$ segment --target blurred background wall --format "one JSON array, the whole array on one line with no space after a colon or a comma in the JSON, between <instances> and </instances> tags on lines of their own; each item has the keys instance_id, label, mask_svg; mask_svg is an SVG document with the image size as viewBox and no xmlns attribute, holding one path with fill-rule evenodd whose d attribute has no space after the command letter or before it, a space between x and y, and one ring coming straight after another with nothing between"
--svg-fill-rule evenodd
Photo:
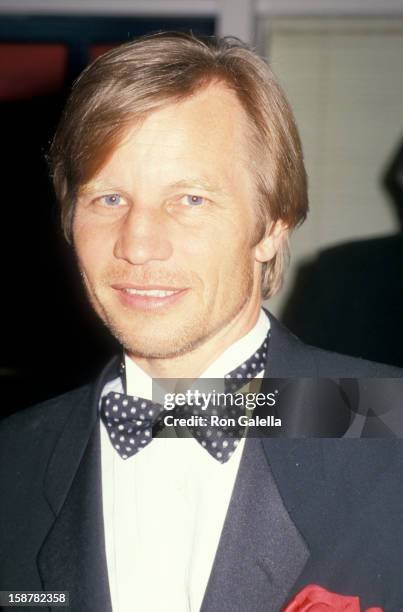
<instances>
[{"instance_id":1,"label":"blurred background wall","mask_svg":"<svg viewBox=\"0 0 403 612\"><path fill-rule=\"evenodd\" d=\"M111 47L151 31L177 29L203 34L235 35L254 45L271 64L291 102L299 126L305 152L311 208L307 223L293 235L291 267L283 290L267 306L305 340L328 348L403 366L402 298L403 254L401 235L403 164L403 0L13 0L0 0L0 94L2 217L2 340L0 346L0 384L3 394L0 417L88 380L117 348L87 306L74 265L73 255L61 237L57 210L47 176L46 153L71 82L90 61Z\"/></svg>"},{"instance_id":2,"label":"blurred background wall","mask_svg":"<svg viewBox=\"0 0 403 612\"><path fill-rule=\"evenodd\" d=\"M333 18L274 19L267 26L267 55L289 98L296 116L303 144L309 181L310 211L309 221L293 237L293 259L296 265L303 258L314 256L320 249L353 239L371 237L397 231L398 220L395 208L383 183L383 177L403 139L403 19ZM276 301L276 309L288 298L285 290ZM292 274L288 278L287 287L292 286Z\"/></svg>"}]
</instances>

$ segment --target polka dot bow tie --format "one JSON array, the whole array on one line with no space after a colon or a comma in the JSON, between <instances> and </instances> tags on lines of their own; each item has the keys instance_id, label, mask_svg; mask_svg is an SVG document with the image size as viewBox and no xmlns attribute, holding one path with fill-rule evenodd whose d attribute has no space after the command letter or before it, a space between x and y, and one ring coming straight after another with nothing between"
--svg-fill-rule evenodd
<instances>
[{"instance_id":1,"label":"polka dot bow tie","mask_svg":"<svg viewBox=\"0 0 403 612\"><path fill-rule=\"evenodd\" d=\"M106 427L112 445L123 459L127 459L134 455L147 446L153 440L153 432L162 429L162 417L166 415L164 408L161 404L142 398L112 391L102 397L100 413L101 418ZM240 406L232 406L228 416L233 417L227 420L227 424L212 427L197 425L188 428L197 441L215 458L222 463L226 462L231 456L244 432L245 428L238 425L238 417L244 414L244 408ZM265 367L269 338L269 334L258 350L245 362L225 376L225 385L226 391L234 392L245 384L245 380L255 378ZM177 407L170 414L181 417L189 417L192 413L192 406ZM206 407L205 418L217 414L217 408Z\"/></svg>"}]
</instances>

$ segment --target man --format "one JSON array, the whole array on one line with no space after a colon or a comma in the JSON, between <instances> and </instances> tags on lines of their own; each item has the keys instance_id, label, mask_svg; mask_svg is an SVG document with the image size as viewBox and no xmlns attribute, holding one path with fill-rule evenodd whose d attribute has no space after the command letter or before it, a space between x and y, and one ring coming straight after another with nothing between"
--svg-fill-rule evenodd
<instances>
[{"instance_id":1,"label":"man","mask_svg":"<svg viewBox=\"0 0 403 612\"><path fill-rule=\"evenodd\" d=\"M291 111L266 63L237 41L203 41L186 34L162 34L134 41L103 56L87 68L75 84L51 149L51 163L66 236L72 241L88 296L96 312L120 342L125 353L108 364L96 382L18 414L3 422L0 431L2 500L0 586L3 590L69 591L72 611L278 611L310 582L340 594L360 597L362 605L397 610L403 605L399 563L403 541L400 521L402 448L399 442L384 441L256 439L196 431L182 439L155 435L157 405L152 402L152 379L235 379L241 371L249 380L285 378L400 376L400 371L304 346L261 307L262 297L269 297L279 288L285 265L288 233L305 218L307 210L306 180L300 144ZM343 436L338 424L327 429L325 435Z\"/></svg>"}]
</instances>

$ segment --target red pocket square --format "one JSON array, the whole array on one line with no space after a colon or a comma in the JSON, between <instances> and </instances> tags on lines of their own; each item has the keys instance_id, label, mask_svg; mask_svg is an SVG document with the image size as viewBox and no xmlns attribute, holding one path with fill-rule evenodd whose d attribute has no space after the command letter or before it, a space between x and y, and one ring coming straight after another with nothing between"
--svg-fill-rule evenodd
<instances>
[{"instance_id":1,"label":"red pocket square","mask_svg":"<svg viewBox=\"0 0 403 612\"><path fill-rule=\"evenodd\" d=\"M351 596L346 596L331 592L317 585L312 584L307 586L295 596L293 600L283 609L283 612L361 612L359 597ZM382 608L378 607L371 607L364 612L383 612Z\"/></svg>"}]
</instances>

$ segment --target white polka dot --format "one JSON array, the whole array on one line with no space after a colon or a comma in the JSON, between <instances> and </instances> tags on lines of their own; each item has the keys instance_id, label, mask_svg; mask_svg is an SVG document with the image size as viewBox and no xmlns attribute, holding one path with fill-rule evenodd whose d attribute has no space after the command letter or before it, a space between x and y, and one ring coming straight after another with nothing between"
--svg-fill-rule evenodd
<instances>
[{"instance_id":1,"label":"white polka dot","mask_svg":"<svg viewBox=\"0 0 403 612\"><path fill-rule=\"evenodd\" d=\"M149 410L148 412L149 416L153 416L153 410Z\"/></svg>"},{"instance_id":2,"label":"white polka dot","mask_svg":"<svg viewBox=\"0 0 403 612\"><path fill-rule=\"evenodd\" d=\"M115 393L114 396L115 399L119 399L119 394L117 393Z\"/></svg>"},{"instance_id":3,"label":"white polka dot","mask_svg":"<svg viewBox=\"0 0 403 612\"><path fill-rule=\"evenodd\" d=\"M133 415L134 414L136 413L136 408L134 407L132 407L130 411Z\"/></svg>"},{"instance_id":4,"label":"white polka dot","mask_svg":"<svg viewBox=\"0 0 403 612\"><path fill-rule=\"evenodd\" d=\"M126 451L131 452L132 449L129 447L125 447Z\"/></svg>"},{"instance_id":5,"label":"white polka dot","mask_svg":"<svg viewBox=\"0 0 403 612\"><path fill-rule=\"evenodd\" d=\"M145 436L148 437L150 437L151 433L150 435L150 431L146 430L145 432Z\"/></svg>"},{"instance_id":6,"label":"white polka dot","mask_svg":"<svg viewBox=\"0 0 403 612\"><path fill-rule=\"evenodd\" d=\"M251 373L248 373L247 376L247 378L251 378L252 377Z\"/></svg>"},{"instance_id":7,"label":"white polka dot","mask_svg":"<svg viewBox=\"0 0 403 612\"><path fill-rule=\"evenodd\" d=\"M242 378L242 375L241 374L237 374L237 378L240 379Z\"/></svg>"},{"instance_id":8,"label":"white polka dot","mask_svg":"<svg viewBox=\"0 0 403 612\"><path fill-rule=\"evenodd\" d=\"M259 356L258 352L256 352L254 356L256 357L254 358L258 358Z\"/></svg>"},{"instance_id":9,"label":"white polka dot","mask_svg":"<svg viewBox=\"0 0 403 612\"><path fill-rule=\"evenodd\" d=\"M136 425L139 426L143 425L142 424L142 421L138 421L140 420L136 421Z\"/></svg>"},{"instance_id":10,"label":"white polka dot","mask_svg":"<svg viewBox=\"0 0 403 612\"><path fill-rule=\"evenodd\" d=\"M110 403L110 399L107 399L106 401L106 405L109 405Z\"/></svg>"},{"instance_id":11,"label":"white polka dot","mask_svg":"<svg viewBox=\"0 0 403 612\"><path fill-rule=\"evenodd\" d=\"M202 446L205 447L206 447L206 441L203 440L201 443Z\"/></svg>"},{"instance_id":12,"label":"white polka dot","mask_svg":"<svg viewBox=\"0 0 403 612\"><path fill-rule=\"evenodd\" d=\"M113 407L113 411L116 412L118 411L118 406L115 404Z\"/></svg>"},{"instance_id":13,"label":"white polka dot","mask_svg":"<svg viewBox=\"0 0 403 612\"><path fill-rule=\"evenodd\" d=\"M144 439L142 441L141 439L141 444L146 444L147 441Z\"/></svg>"},{"instance_id":14,"label":"white polka dot","mask_svg":"<svg viewBox=\"0 0 403 612\"><path fill-rule=\"evenodd\" d=\"M142 409L146 408L146 403L144 402L141 403L141 408L144 408Z\"/></svg>"},{"instance_id":15,"label":"white polka dot","mask_svg":"<svg viewBox=\"0 0 403 612\"><path fill-rule=\"evenodd\" d=\"M217 442L215 441L214 440L211 444L212 447L215 448L217 447Z\"/></svg>"},{"instance_id":16,"label":"white polka dot","mask_svg":"<svg viewBox=\"0 0 403 612\"><path fill-rule=\"evenodd\" d=\"M228 445L228 441L226 440L224 440L222 445L225 449Z\"/></svg>"},{"instance_id":17,"label":"white polka dot","mask_svg":"<svg viewBox=\"0 0 403 612\"><path fill-rule=\"evenodd\" d=\"M117 435L113 432L112 431L111 436L112 439L116 437L114 436Z\"/></svg>"},{"instance_id":18,"label":"white polka dot","mask_svg":"<svg viewBox=\"0 0 403 612\"><path fill-rule=\"evenodd\" d=\"M234 440L233 442L233 446L236 447L238 446L239 442L239 440Z\"/></svg>"},{"instance_id":19,"label":"white polka dot","mask_svg":"<svg viewBox=\"0 0 403 612\"><path fill-rule=\"evenodd\" d=\"M118 443L117 445L116 443L115 448L119 450L120 449L120 445Z\"/></svg>"},{"instance_id":20,"label":"white polka dot","mask_svg":"<svg viewBox=\"0 0 403 612\"><path fill-rule=\"evenodd\" d=\"M246 369L246 364L242 364L241 368L242 366L242 369Z\"/></svg>"},{"instance_id":21,"label":"white polka dot","mask_svg":"<svg viewBox=\"0 0 403 612\"><path fill-rule=\"evenodd\" d=\"M105 414L107 416L109 416L109 411L106 411Z\"/></svg>"},{"instance_id":22,"label":"white polka dot","mask_svg":"<svg viewBox=\"0 0 403 612\"><path fill-rule=\"evenodd\" d=\"M254 368L256 368L256 364L254 363L252 363L252 368L256 369Z\"/></svg>"},{"instance_id":23,"label":"white polka dot","mask_svg":"<svg viewBox=\"0 0 403 612\"><path fill-rule=\"evenodd\" d=\"M129 457L125 454L123 454L122 457L123 459L127 459Z\"/></svg>"},{"instance_id":24,"label":"white polka dot","mask_svg":"<svg viewBox=\"0 0 403 612\"><path fill-rule=\"evenodd\" d=\"M217 458L221 458L222 457L222 453L221 452L217 452L216 455Z\"/></svg>"},{"instance_id":25,"label":"white polka dot","mask_svg":"<svg viewBox=\"0 0 403 612\"><path fill-rule=\"evenodd\" d=\"M131 443L129 444L134 444L134 439L132 438L130 438L129 442Z\"/></svg>"},{"instance_id":26,"label":"white polka dot","mask_svg":"<svg viewBox=\"0 0 403 612\"><path fill-rule=\"evenodd\" d=\"M122 417L125 418L127 417L127 413L126 412L122 412Z\"/></svg>"},{"instance_id":27,"label":"white polka dot","mask_svg":"<svg viewBox=\"0 0 403 612\"><path fill-rule=\"evenodd\" d=\"M212 433L211 430L207 430L206 435L207 437L211 437Z\"/></svg>"}]
</instances>

